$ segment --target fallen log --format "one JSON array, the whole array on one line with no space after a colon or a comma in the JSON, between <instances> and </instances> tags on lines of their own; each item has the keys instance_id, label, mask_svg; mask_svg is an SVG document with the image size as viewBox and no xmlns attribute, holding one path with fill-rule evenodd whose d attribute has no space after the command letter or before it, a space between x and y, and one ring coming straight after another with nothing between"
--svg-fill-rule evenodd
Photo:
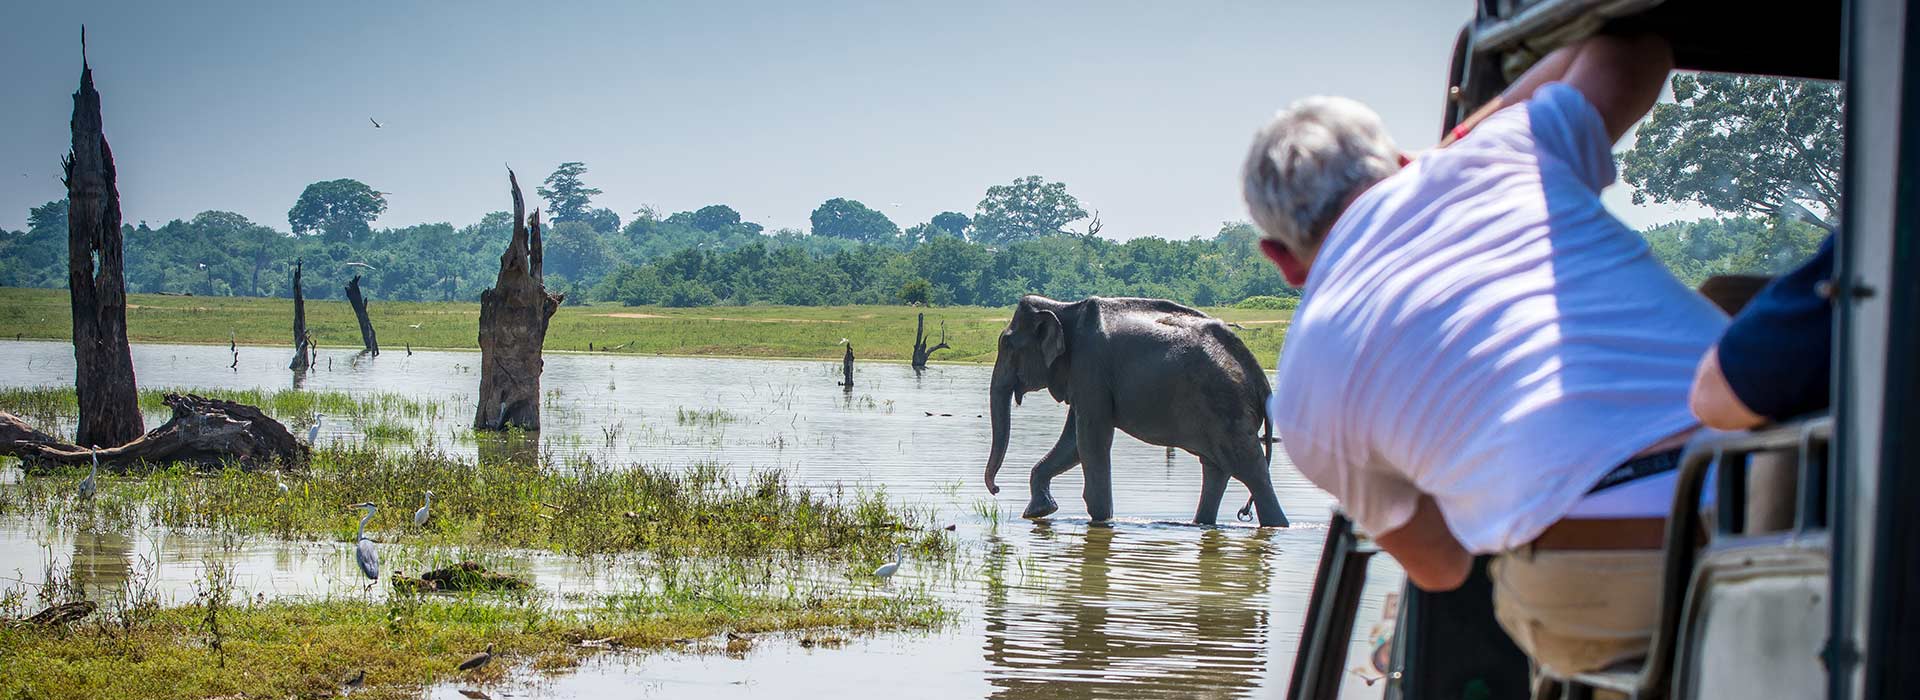
<instances>
[{"instance_id":1,"label":"fallen log","mask_svg":"<svg viewBox=\"0 0 1920 700\"><path fill-rule=\"evenodd\" d=\"M190 394L168 393L162 401L174 411L169 422L123 445L98 449L97 453L103 470L121 474L136 466L185 462L206 468L236 464L247 470L286 468L306 465L311 449L297 441L284 425L252 406ZM61 465L80 465L90 463L94 452L83 446L68 443L33 428L17 417L0 411L0 455L17 457L30 473Z\"/></svg>"},{"instance_id":2,"label":"fallen log","mask_svg":"<svg viewBox=\"0 0 1920 700\"><path fill-rule=\"evenodd\" d=\"M464 591L468 590L511 591L530 589L531 584L523 579L512 575L491 571L474 561L463 561L454 565L424 573L418 578L423 582L431 584L434 591Z\"/></svg>"}]
</instances>

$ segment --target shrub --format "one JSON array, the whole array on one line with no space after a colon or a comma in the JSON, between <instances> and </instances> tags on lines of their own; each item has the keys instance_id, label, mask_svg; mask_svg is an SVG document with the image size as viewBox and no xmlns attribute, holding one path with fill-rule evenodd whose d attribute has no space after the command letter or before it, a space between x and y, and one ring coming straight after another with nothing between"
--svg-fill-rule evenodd
<instances>
[{"instance_id":1,"label":"shrub","mask_svg":"<svg viewBox=\"0 0 1920 700\"><path fill-rule=\"evenodd\" d=\"M1298 307L1298 297L1285 297L1261 295L1249 297L1235 304L1233 308L1260 310L1292 310Z\"/></svg>"}]
</instances>

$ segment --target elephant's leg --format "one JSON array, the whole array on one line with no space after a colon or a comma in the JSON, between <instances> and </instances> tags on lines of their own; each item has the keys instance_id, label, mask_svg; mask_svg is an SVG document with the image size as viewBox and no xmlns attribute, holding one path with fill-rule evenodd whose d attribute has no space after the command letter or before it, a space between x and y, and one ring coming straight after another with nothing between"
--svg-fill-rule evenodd
<instances>
[{"instance_id":1,"label":"elephant's leg","mask_svg":"<svg viewBox=\"0 0 1920 700\"><path fill-rule=\"evenodd\" d=\"M1103 411L1089 411L1076 407L1076 426L1078 450L1082 462L1084 481L1083 495L1091 520L1098 523L1110 522L1113 517L1113 499L1111 477L1110 452L1114 429L1111 418Z\"/></svg>"},{"instance_id":2,"label":"elephant's leg","mask_svg":"<svg viewBox=\"0 0 1920 700\"><path fill-rule=\"evenodd\" d=\"M1076 441L1076 428L1073 410L1069 409L1066 423L1055 445L1032 469L1030 477L1030 502L1021 516L1025 518L1040 518L1051 514L1059 508L1050 493L1050 481L1081 463Z\"/></svg>"},{"instance_id":3,"label":"elephant's leg","mask_svg":"<svg viewBox=\"0 0 1920 700\"><path fill-rule=\"evenodd\" d=\"M1233 460L1226 465L1233 477L1248 487L1260 527L1289 527L1289 521L1283 512L1271 483L1268 460L1256 439L1235 447Z\"/></svg>"},{"instance_id":4,"label":"elephant's leg","mask_svg":"<svg viewBox=\"0 0 1920 700\"><path fill-rule=\"evenodd\" d=\"M1230 474L1217 460L1202 457L1201 461L1203 478L1202 488L1194 520L1196 524L1210 525L1216 523L1219 507L1230 480Z\"/></svg>"}]
</instances>

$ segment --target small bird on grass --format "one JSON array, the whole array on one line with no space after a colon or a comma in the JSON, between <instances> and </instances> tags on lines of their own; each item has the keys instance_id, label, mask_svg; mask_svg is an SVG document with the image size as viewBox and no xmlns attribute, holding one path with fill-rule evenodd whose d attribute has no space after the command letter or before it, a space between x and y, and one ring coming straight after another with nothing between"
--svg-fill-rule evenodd
<instances>
[{"instance_id":1,"label":"small bird on grass","mask_svg":"<svg viewBox=\"0 0 1920 700\"><path fill-rule=\"evenodd\" d=\"M493 654L494 644L490 642L487 646L486 650L475 654L469 657L460 663L457 668L461 671L471 671L479 669L487 665L493 659Z\"/></svg>"},{"instance_id":2,"label":"small bird on grass","mask_svg":"<svg viewBox=\"0 0 1920 700\"><path fill-rule=\"evenodd\" d=\"M904 545L895 545L893 560L878 567L872 574L876 577L885 580L887 580L898 571L903 562L904 552Z\"/></svg>"},{"instance_id":3,"label":"small bird on grass","mask_svg":"<svg viewBox=\"0 0 1920 700\"><path fill-rule=\"evenodd\" d=\"M365 669L360 669L355 674L343 682L343 691L349 692L360 689L364 686L365 678Z\"/></svg>"}]
</instances>

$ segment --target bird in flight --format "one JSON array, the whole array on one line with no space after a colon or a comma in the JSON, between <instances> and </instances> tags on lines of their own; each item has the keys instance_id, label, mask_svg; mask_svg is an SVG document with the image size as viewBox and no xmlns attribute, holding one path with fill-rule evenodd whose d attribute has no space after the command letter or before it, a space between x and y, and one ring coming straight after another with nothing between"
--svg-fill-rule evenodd
<instances>
[{"instance_id":1,"label":"bird in flight","mask_svg":"<svg viewBox=\"0 0 1920 700\"><path fill-rule=\"evenodd\" d=\"M347 262L342 265L347 266L360 267L365 268L371 271L378 271L375 267L363 262Z\"/></svg>"},{"instance_id":2,"label":"bird in flight","mask_svg":"<svg viewBox=\"0 0 1920 700\"><path fill-rule=\"evenodd\" d=\"M373 127L377 129L383 126L376 120L369 116L369 121L372 123Z\"/></svg>"}]
</instances>

